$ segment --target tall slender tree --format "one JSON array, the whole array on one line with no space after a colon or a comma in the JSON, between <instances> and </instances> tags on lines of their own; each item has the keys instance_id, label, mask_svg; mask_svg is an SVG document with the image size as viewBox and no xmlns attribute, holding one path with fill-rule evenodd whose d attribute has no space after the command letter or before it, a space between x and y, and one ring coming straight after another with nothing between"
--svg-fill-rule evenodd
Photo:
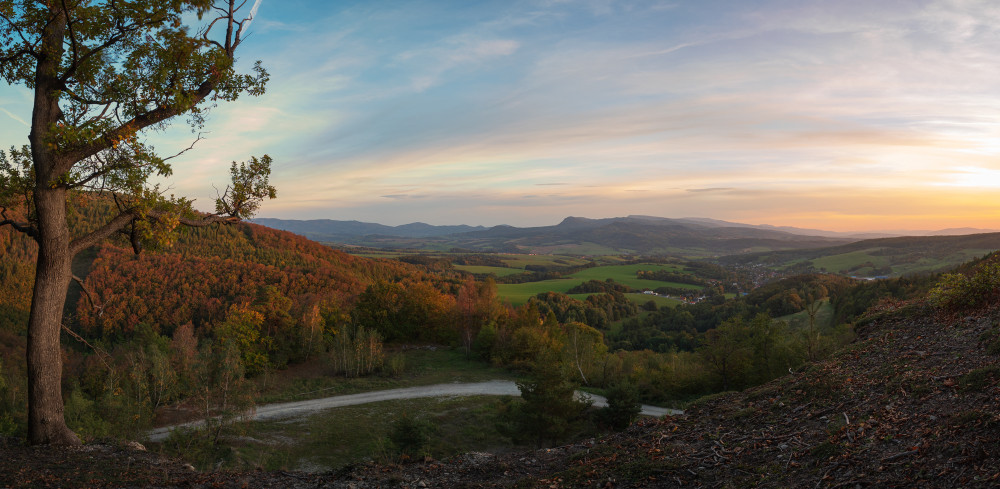
<instances>
[{"instance_id":1,"label":"tall slender tree","mask_svg":"<svg viewBox=\"0 0 1000 489\"><path fill-rule=\"evenodd\" d=\"M28 145L0 155L0 226L9 226L33 238L39 247L28 328L27 357L29 394L28 440L33 444L79 444L79 439L64 423L61 384L60 330L68 286L73 277L70 265L74 255L120 232L126 236L137 253L145 243L157 242L181 225L196 226L233 222L252 215L265 197L274 198L275 190L268 182L271 159L266 155L231 167L232 183L217 196L215 213L206 215L193 212L190 200L170 195L149 179L171 174L170 158L159 155L144 137L152 130L162 129L183 113L195 132L204 125L206 111L220 101L233 101L243 94L262 95L269 76L258 61L246 74L235 69L236 52L245 38L251 14L240 10L248 0L0 0L0 75L8 84L25 86L34 93ZM74 234L67 222L67 209L72 196L84 192L105 197L118 207L99 228Z\"/></svg>"}]
</instances>

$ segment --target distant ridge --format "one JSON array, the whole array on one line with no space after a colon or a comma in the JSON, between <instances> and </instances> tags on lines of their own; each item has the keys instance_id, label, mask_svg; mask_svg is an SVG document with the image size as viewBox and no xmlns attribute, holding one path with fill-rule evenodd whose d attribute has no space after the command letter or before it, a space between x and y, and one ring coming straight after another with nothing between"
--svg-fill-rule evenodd
<instances>
[{"instance_id":1,"label":"distant ridge","mask_svg":"<svg viewBox=\"0 0 1000 489\"><path fill-rule=\"evenodd\" d=\"M254 219L254 223L295 233L320 242L387 248L441 250L460 249L479 251L523 253L562 253L588 255L614 253L643 254L664 254L677 256L702 257L810 248L826 248L864 240L901 237L950 236L985 233L989 230L969 228L957 228L934 231L896 231L857 233L829 231L782 226L745 224L706 218L669 218L641 215L632 215L624 217L598 218L568 216L556 225L529 227L501 225L491 227L462 225L450 226L437 226L419 222L396 226L356 221L320 220L297 220L262 218Z\"/></svg>"},{"instance_id":2,"label":"distant ridge","mask_svg":"<svg viewBox=\"0 0 1000 489\"><path fill-rule=\"evenodd\" d=\"M374 223L361 222L356 220L346 221L324 219L314 220L295 220L268 218L254 218L252 222L276 229L292 232L317 241L338 241L350 238L375 235L414 238L433 237L487 229L483 226L454 225L450 226L436 226L420 222L416 222L398 226L390 226Z\"/></svg>"}]
</instances>

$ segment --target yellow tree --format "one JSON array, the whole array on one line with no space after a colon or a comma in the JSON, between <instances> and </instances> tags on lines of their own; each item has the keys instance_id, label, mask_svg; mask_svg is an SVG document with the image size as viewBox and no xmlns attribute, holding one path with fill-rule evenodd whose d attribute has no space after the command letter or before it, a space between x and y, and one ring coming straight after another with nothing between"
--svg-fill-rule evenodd
<instances>
[{"instance_id":1,"label":"yellow tree","mask_svg":"<svg viewBox=\"0 0 1000 489\"><path fill-rule=\"evenodd\" d=\"M188 199L166 196L158 186L147 183L151 177L171 174L170 157L160 156L144 138L148 131L162 128L183 113L196 130L202 126L206 110L219 101L233 101L243 94L260 95L269 77L259 62L246 74L235 68L236 51L244 39L250 19L238 12L247 0L0 0L0 75L8 84L23 85L34 92L28 145L13 149L0 157L0 226L10 226L36 240L38 251L27 337L28 397L28 439L31 444L78 444L80 439L65 426L61 388L60 329L68 285L73 278L70 265L74 255L117 233L126 234L135 250L182 225L202 226L218 222L231 222L252 215L264 197L273 198L276 191L268 183L271 159L267 156L231 167L233 180L216 201L215 214L196 216ZM67 206L73 192L98 192L118 207L99 228L73 236L67 222ZM195 18L200 27L192 28L184 23Z\"/></svg>"}]
</instances>

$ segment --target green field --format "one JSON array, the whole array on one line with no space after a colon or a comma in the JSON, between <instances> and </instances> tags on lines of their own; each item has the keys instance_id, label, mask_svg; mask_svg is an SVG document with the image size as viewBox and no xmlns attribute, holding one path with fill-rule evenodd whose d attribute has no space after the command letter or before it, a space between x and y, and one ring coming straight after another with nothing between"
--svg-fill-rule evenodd
<instances>
[{"instance_id":1,"label":"green field","mask_svg":"<svg viewBox=\"0 0 1000 489\"><path fill-rule=\"evenodd\" d=\"M818 328L829 328L833 326L834 308L828 299L822 299L822 304L817 312L816 319L816 324ZM785 321L791 329L800 329L807 328L809 324L808 312L804 310L797 313L776 318L774 319Z\"/></svg>"},{"instance_id":2,"label":"green field","mask_svg":"<svg viewBox=\"0 0 1000 489\"><path fill-rule=\"evenodd\" d=\"M497 284L498 294L502 299L509 301L512 305L517 306L526 303L528 299L540 293L549 292L558 292L563 293L575 286L580 284L579 280L571 278L565 278L518 284Z\"/></svg>"},{"instance_id":3,"label":"green field","mask_svg":"<svg viewBox=\"0 0 1000 489\"><path fill-rule=\"evenodd\" d=\"M881 249L874 248L872 249L864 250L822 257L813 260L813 266L817 269L835 273L845 272L853 268L863 264L869 262L878 267L882 267L889 264L889 258L886 256L879 256L875 254ZM866 274L866 268L869 272L871 267L865 267L856 270L857 274L862 275Z\"/></svg>"},{"instance_id":4,"label":"green field","mask_svg":"<svg viewBox=\"0 0 1000 489\"><path fill-rule=\"evenodd\" d=\"M834 273L845 273L856 276L869 276L880 275L870 266L860 266L869 263L877 267L890 267L892 272L888 275L898 276L916 273L937 271L964 263L987 254L993 251L988 249L964 249L945 256L932 257L928 256L921 256L917 253L901 253L893 254L893 250L884 248L871 248L862 250L816 258L811 261L816 269Z\"/></svg>"},{"instance_id":5,"label":"green field","mask_svg":"<svg viewBox=\"0 0 1000 489\"><path fill-rule=\"evenodd\" d=\"M589 268L576 273L568 278L556 279L518 284L498 284L498 295L515 306L526 303L530 298L540 293L549 292L555 292L564 293L573 287L589 280L596 280L603 281L610 278L619 283L638 289L653 289L666 286L694 290L699 290L703 288L696 285L637 279L635 275L637 270L665 270L679 272L683 271L679 265L647 264L633 264L631 265L614 265ZM632 299L638 303L644 303L650 300L650 296L643 296ZM572 297L580 296L586 298L588 294L577 294ZM666 302L672 299L659 298Z\"/></svg>"},{"instance_id":6,"label":"green field","mask_svg":"<svg viewBox=\"0 0 1000 489\"><path fill-rule=\"evenodd\" d=\"M572 277L581 281L612 279L616 282L638 289L652 289L665 286L684 288L699 291L702 287L696 285L638 279L636 277L636 272L641 270L646 271L655 271L662 270L685 273L682 267L678 265L648 264L633 264L629 265L616 265L595 267L583 270L572 275Z\"/></svg>"},{"instance_id":7,"label":"green field","mask_svg":"<svg viewBox=\"0 0 1000 489\"><path fill-rule=\"evenodd\" d=\"M527 265L554 266L578 266L586 264L589 260L567 256L555 255L539 255L517 254L501 254L497 256L510 267L522 269Z\"/></svg>"},{"instance_id":8,"label":"green field","mask_svg":"<svg viewBox=\"0 0 1000 489\"><path fill-rule=\"evenodd\" d=\"M487 266L465 265L455 265L454 268L460 270L470 273L479 275L486 274L492 274L499 277L524 273L524 269L500 267Z\"/></svg>"},{"instance_id":9,"label":"green field","mask_svg":"<svg viewBox=\"0 0 1000 489\"><path fill-rule=\"evenodd\" d=\"M648 295L640 293L628 293L630 294L625 294L627 298L638 304L642 305L651 300L659 307L669 306L673 307L683 302L677 299L659 296Z\"/></svg>"}]
</instances>

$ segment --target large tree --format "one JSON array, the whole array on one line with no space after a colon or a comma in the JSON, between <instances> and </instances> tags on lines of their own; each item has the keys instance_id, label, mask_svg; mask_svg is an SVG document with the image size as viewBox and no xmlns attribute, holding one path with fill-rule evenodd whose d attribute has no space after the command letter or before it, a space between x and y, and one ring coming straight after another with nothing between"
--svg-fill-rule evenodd
<instances>
[{"instance_id":1,"label":"large tree","mask_svg":"<svg viewBox=\"0 0 1000 489\"><path fill-rule=\"evenodd\" d=\"M171 195L149 180L171 174L170 156L160 156L144 137L184 114L195 133L203 125L206 111L220 101L233 101L243 94L262 95L268 76L258 61L246 74L236 71L236 51L245 37L252 13L241 9L248 0L0 0L0 74L8 84L25 86L35 94L27 145L0 156L0 226L10 226L37 241L38 253L27 340L29 442L33 444L78 444L78 437L64 424L61 385L60 329L74 255L116 234L124 234L137 252L150 240L155 241L182 225L199 226L239 220L253 214L264 197L274 198L274 188L268 184L271 160L267 155L231 167L233 182L219 193L214 214L195 214L188 199ZM116 206L103 225L85 232L69 228L66 213L74 195L106 199Z\"/></svg>"}]
</instances>

